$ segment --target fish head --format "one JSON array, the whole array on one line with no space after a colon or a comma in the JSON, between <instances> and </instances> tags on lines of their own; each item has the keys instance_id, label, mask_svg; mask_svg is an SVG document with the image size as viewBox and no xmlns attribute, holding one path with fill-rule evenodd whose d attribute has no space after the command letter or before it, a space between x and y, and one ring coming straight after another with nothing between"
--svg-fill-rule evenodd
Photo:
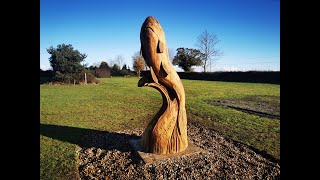
<instances>
[{"instance_id":1,"label":"fish head","mask_svg":"<svg viewBox=\"0 0 320 180\"><path fill-rule=\"evenodd\" d=\"M154 67L154 71L155 70L159 67L160 67L160 60L164 58L168 58L168 49L166 44L165 35L163 30L160 24L154 17L150 16L145 19L145 20L141 28L140 34L141 50L142 55L145 60L147 65L150 67L150 66Z\"/></svg>"}]
</instances>

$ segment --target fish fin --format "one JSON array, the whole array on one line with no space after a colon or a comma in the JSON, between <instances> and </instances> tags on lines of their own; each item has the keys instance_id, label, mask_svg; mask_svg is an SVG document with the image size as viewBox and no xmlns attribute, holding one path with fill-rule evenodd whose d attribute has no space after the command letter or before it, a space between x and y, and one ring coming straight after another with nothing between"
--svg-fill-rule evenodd
<instances>
[{"instance_id":1,"label":"fish fin","mask_svg":"<svg viewBox=\"0 0 320 180\"><path fill-rule=\"evenodd\" d=\"M142 56L142 44L140 47L140 56Z\"/></svg>"},{"instance_id":2,"label":"fish fin","mask_svg":"<svg viewBox=\"0 0 320 180\"><path fill-rule=\"evenodd\" d=\"M168 74L164 68L162 64L162 63L161 61L160 67L160 71L164 76L165 78Z\"/></svg>"},{"instance_id":3,"label":"fish fin","mask_svg":"<svg viewBox=\"0 0 320 180\"><path fill-rule=\"evenodd\" d=\"M157 52L159 53L163 53L164 51L164 44L159 40L158 39Z\"/></svg>"},{"instance_id":4,"label":"fish fin","mask_svg":"<svg viewBox=\"0 0 320 180\"><path fill-rule=\"evenodd\" d=\"M152 67L153 66L150 66L150 70L152 78L154 82L158 83L158 80L156 76Z\"/></svg>"}]
</instances>

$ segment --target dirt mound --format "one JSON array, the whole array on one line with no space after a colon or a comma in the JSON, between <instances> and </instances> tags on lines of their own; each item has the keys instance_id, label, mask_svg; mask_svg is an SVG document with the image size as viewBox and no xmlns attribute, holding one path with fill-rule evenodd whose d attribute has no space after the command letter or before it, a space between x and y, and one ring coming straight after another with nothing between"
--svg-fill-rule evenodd
<instances>
[{"instance_id":1,"label":"dirt mound","mask_svg":"<svg viewBox=\"0 0 320 180\"><path fill-rule=\"evenodd\" d=\"M276 163L269 161L246 146L227 139L223 137L213 130L209 129L197 124L188 124L188 137L195 145L208 151L210 153L203 153L178 157L162 161L155 162L154 164L145 165L139 156L128 143L128 140L138 138L142 134L142 130L128 130L105 134L101 133L93 134L89 136L84 136L83 142L97 142L104 144L98 147L87 145L77 152L79 156L78 166L81 179L172 179L192 179L213 178L234 179L238 178L245 179L280 179L280 165ZM93 145L98 143L90 143Z\"/></svg>"}]
</instances>

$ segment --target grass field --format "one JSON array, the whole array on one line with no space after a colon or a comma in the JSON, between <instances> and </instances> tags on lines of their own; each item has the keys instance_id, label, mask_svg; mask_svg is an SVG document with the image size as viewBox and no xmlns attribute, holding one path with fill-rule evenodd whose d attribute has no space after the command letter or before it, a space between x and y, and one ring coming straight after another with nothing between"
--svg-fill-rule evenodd
<instances>
[{"instance_id":1,"label":"grass field","mask_svg":"<svg viewBox=\"0 0 320 180\"><path fill-rule=\"evenodd\" d=\"M144 128L159 109L162 103L161 94L154 89L148 87L138 88L137 86L138 78L115 78L100 79L101 85L55 85L40 85L40 179L74 179L78 177L77 160L76 152L79 148L78 143L82 133L93 130L104 131L111 131L127 129ZM269 84L222 82L188 80L182 80L186 93L186 105L188 122L197 122L207 126L234 140L253 147L270 155L276 159L280 160L280 120L261 117L232 109L213 105L206 102L209 100L243 98L249 96L259 96L264 97L264 101L268 101L268 97L280 97L280 85ZM274 99L269 100L274 104Z\"/></svg>"}]
</instances>

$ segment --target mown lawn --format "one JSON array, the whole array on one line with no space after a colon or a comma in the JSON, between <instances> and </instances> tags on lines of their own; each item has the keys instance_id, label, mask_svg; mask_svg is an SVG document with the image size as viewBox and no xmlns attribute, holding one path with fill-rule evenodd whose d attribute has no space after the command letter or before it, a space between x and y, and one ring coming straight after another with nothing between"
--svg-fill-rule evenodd
<instances>
[{"instance_id":1,"label":"mown lawn","mask_svg":"<svg viewBox=\"0 0 320 180\"><path fill-rule=\"evenodd\" d=\"M79 148L78 143L82 133L89 130L110 131L139 128L144 128L152 117L159 109L162 103L161 94L154 89L148 87L138 88L137 86L138 78L115 78L100 79L101 85L40 85L40 179L74 179L78 177L76 152ZM214 129L225 136L237 141L251 146L267 153L277 159L280 159L280 120L264 118L224 107L209 105L208 100L241 98L251 95L257 96L262 95L275 96L280 97L280 85L269 84L222 82L186 80L182 80L186 91L186 103L188 122L197 122Z\"/></svg>"}]
</instances>

